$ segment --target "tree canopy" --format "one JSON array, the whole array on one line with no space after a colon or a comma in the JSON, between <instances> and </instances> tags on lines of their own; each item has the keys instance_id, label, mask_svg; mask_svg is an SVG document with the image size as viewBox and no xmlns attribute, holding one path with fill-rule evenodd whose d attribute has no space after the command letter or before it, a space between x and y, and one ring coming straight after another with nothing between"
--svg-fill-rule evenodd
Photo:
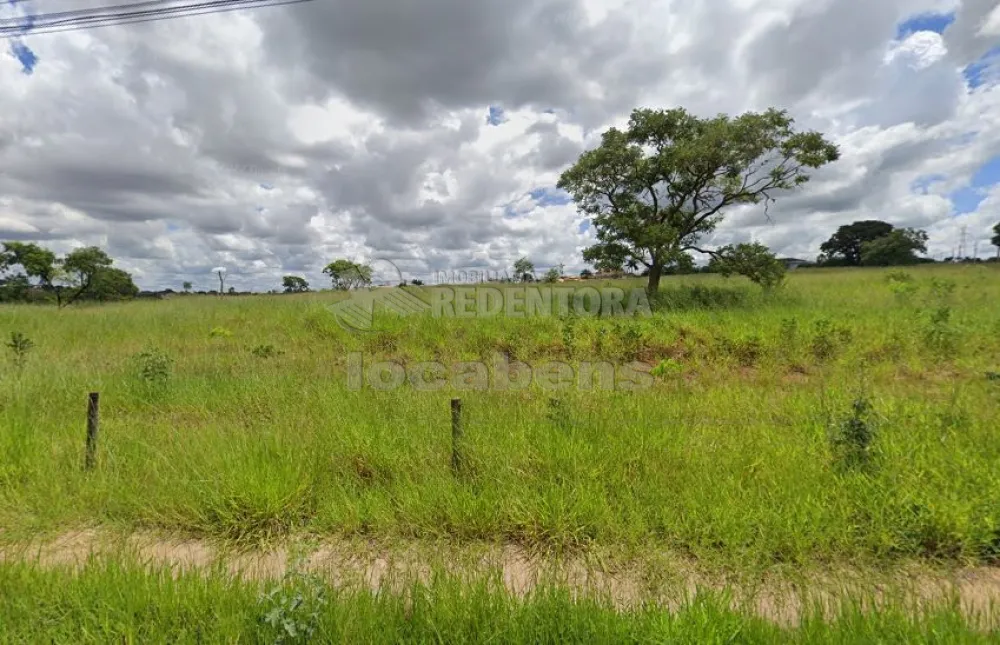
<instances>
[{"instance_id":1,"label":"tree canopy","mask_svg":"<svg viewBox=\"0 0 1000 645\"><path fill-rule=\"evenodd\" d=\"M543 280L547 283L554 283L560 280L562 276L564 269L564 265L561 264L550 268L544 275Z\"/></svg>"},{"instance_id":2,"label":"tree canopy","mask_svg":"<svg viewBox=\"0 0 1000 645\"><path fill-rule=\"evenodd\" d=\"M33 243L11 241L3 243L0 260L0 300L14 301L32 299L32 294L51 294L61 308L80 299L109 300L135 297L139 291L128 273L112 266L114 261L99 247L86 247L73 250L63 258L59 258L51 251Z\"/></svg>"},{"instance_id":3,"label":"tree canopy","mask_svg":"<svg viewBox=\"0 0 1000 645\"><path fill-rule=\"evenodd\" d=\"M138 295L139 289L135 284L130 274L121 269L113 267L107 267L98 271L93 277L89 289L89 299L101 301L114 301L131 299Z\"/></svg>"},{"instance_id":4,"label":"tree canopy","mask_svg":"<svg viewBox=\"0 0 1000 645\"><path fill-rule=\"evenodd\" d=\"M372 280L372 270L370 266L357 263L344 259L339 259L330 263L323 269L323 273L328 274L331 278L334 288L340 290L350 290L369 285Z\"/></svg>"},{"instance_id":5,"label":"tree canopy","mask_svg":"<svg viewBox=\"0 0 1000 645\"><path fill-rule=\"evenodd\" d=\"M523 257L514 262L513 266L514 276L514 280L520 282L526 282L534 280L534 274L535 268L533 263L526 257Z\"/></svg>"},{"instance_id":6,"label":"tree canopy","mask_svg":"<svg viewBox=\"0 0 1000 645\"><path fill-rule=\"evenodd\" d=\"M719 257L721 252L701 248L702 238L716 228L728 207L773 202L778 194L795 188L810 180L808 171L839 159L839 149L816 131L796 132L788 113L773 108L761 113L749 112L736 117L700 118L678 107L670 110L635 109L625 130L612 128L603 134L600 146L583 153L575 164L561 175L558 187L570 193L581 212L590 218L599 242L584 253L589 262L640 264L648 268L648 291L656 292L663 269L688 250Z\"/></svg>"},{"instance_id":7,"label":"tree canopy","mask_svg":"<svg viewBox=\"0 0 1000 645\"><path fill-rule=\"evenodd\" d=\"M1000 256L1000 221L992 229L994 234L991 240L991 244L998 248L998 256Z\"/></svg>"},{"instance_id":8,"label":"tree canopy","mask_svg":"<svg viewBox=\"0 0 1000 645\"><path fill-rule=\"evenodd\" d=\"M287 275L283 277L282 285L286 293L301 293L309 290L309 284L305 279L299 276L291 275Z\"/></svg>"},{"instance_id":9,"label":"tree canopy","mask_svg":"<svg viewBox=\"0 0 1000 645\"><path fill-rule=\"evenodd\" d=\"M736 274L746 275L752 282L760 285L766 289L772 289L781 285L784 280L786 269L784 263L776 259L765 245L758 243L746 243L727 246L719 250L719 254L710 261L712 270L726 277Z\"/></svg>"},{"instance_id":10,"label":"tree canopy","mask_svg":"<svg viewBox=\"0 0 1000 645\"><path fill-rule=\"evenodd\" d=\"M61 262L65 282L72 292L66 304L71 304L91 288L103 270L110 268L113 262L111 258L100 248L92 246L77 249L69 253Z\"/></svg>"},{"instance_id":11,"label":"tree canopy","mask_svg":"<svg viewBox=\"0 0 1000 645\"><path fill-rule=\"evenodd\" d=\"M893 225L883 221L875 220L863 220L847 225L840 226L831 238L821 245L820 250L823 255L823 262L829 264L840 264L858 266L862 264L862 246L890 234L894 229Z\"/></svg>"},{"instance_id":12,"label":"tree canopy","mask_svg":"<svg viewBox=\"0 0 1000 645\"><path fill-rule=\"evenodd\" d=\"M920 261L916 254L926 252L927 233L922 230L908 229L894 229L888 234L864 243L861 252L861 264L867 266L889 266L914 264Z\"/></svg>"}]
</instances>

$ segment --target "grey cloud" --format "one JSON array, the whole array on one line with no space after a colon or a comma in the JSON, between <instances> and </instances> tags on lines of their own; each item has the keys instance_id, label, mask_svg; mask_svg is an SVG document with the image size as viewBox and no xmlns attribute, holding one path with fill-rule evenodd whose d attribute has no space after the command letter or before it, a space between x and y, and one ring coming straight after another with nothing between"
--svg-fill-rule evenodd
<instances>
[{"instance_id":1,"label":"grey cloud","mask_svg":"<svg viewBox=\"0 0 1000 645\"><path fill-rule=\"evenodd\" d=\"M632 40L632 21L623 14L612 14L598 26L586 26L581 6L573 0L491 2L487 0L434 0L413 4L376 0L362 3L343 0L334 0L293 8L267 23L266 46L274 58L299 66L294 83L303 95L317 100L335 90L384 115L392 124L425 125L438 110L469 108L499 102L511 110L526 107L571 109L588 123L596 124L631 101L641 83L657 82L666 72L666 60L645 48L631 49L622 45ZM588 96L586 82L597 79L607 86L608 98L599 102Z\"/></svg>"},{"instance_id":2,"label":"grey cloud","mask_svg":"<svg viewBox=\"0 0 1000 645\"><path fill-rule=\"evenodd\" d=\"M527 135L537 134L539 138L539 144L524 160L531 165L546 171L552 171L564 168L571 164L583 152L583 147L578 142L562 136L559 132L557 124L549 122L537 122L529 127L526 131Z\"/></svg>"},{"instance_id":3,"label":"grey cloud","mask_svg":"<svg viewBox=\"0 0 1000 645\"><path fill-rule=\"evenodd\" d=\"M980 30L991 13L997 6L996 0L962 0L957 12L955 21L944 30L943 36L951 58L961 65L973 63L999 44L997 35L979 35Z\"/></svg>"},{"instance_id":4,"label":"grey cloud","mask_svg":"<svg viewBox=\"0 0 1000 645\"><path fill-rule=\"evenodd\" d=\"M770 96L780 104L796 103L815 91L837 97L857 96L872 88L874 78L869 72L881 63L885 46L898 23L915 9L902 0L883 0L875 3L864 0L838 0L821 4L809 3L798 6L789 25L776 24L757 37L748 54L750 72L761 79L770 92Z\"/></svg>"}]
</instances>

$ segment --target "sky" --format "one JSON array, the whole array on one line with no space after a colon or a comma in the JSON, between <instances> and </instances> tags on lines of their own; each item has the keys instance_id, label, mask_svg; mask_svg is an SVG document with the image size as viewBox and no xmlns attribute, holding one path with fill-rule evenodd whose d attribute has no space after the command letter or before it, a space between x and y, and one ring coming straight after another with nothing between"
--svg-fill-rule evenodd
<instances>
[{"instance_id":1,"label":"sky","mask_svg":"<svg viewBox=\"0 0 1000 645\"><path fill-rule=\"evenodd\" d=\"M214 288L216 266L228 268L227 284L241 290L279 289L283 274L303 275L315 288L329 285L321 269L334 259L390 260L409 278L432 279L437 272L508 269L517 258L527 255L540 271L563 263L568 274L585 268L580 253L595 241L595 230L555 186L560 174L609 127L624 125L634 107L683 107L703 117L776 107L789 110L799 128L820 130L840 145L842 159L813 173L812 181L770 206L734 208L705 246L757 240L781 256L812 258L838 226L866 218L927 230L931 257L953 255L965 229L966 255L992 256L990 228L1000 220L1000 14L995 0L580 0L426 0L421 2L320 0L311 3L94 29L23 36L0 44L0 240L32 240L62 253L83 245L100 245L146 289ZM32 15L109 0L0 0L0 19Z\"/></svg>"}]
</instances>

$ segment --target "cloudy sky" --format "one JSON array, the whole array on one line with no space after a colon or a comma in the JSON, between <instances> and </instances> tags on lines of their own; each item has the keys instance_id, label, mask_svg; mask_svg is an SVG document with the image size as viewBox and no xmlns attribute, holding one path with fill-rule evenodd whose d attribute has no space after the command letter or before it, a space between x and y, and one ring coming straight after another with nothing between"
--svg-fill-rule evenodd
<instances>
[{"instance_id":1,"label":"cloudy sky","mask_svg":"<svg viewBox=\"0 0 1000 645\"><path fill-rule=\"evenodd\" d=\"M34 240L61 253L81 245L100 244L145 288L214 287L213 267L224 265L237 289L276 289L282 275L294 272L323 287L322 266L337 258L389 258L412 279L451 269L503 269L525 254L541 269L561 262L574 272L583 268L580 252L593 241L593 230L554 186L560 173L609 126L623 124L634 107L683 107L704 116L778 107L789 109L800 127L826 131L841 146L843 159L819 172L805 189L778 202L767 221L761 208L733 211L710 244L757 239L782 255L811 258L838 225L869 217L928 230L931 256L952 255L967 228L967 254L991 255L990 228L1000 220L1000 12L995 0L429 0L318 0L305 4L0 40L0 240ZM0 0L0 19L80 7L86 0Z\"/></svg>"}]
</instances>

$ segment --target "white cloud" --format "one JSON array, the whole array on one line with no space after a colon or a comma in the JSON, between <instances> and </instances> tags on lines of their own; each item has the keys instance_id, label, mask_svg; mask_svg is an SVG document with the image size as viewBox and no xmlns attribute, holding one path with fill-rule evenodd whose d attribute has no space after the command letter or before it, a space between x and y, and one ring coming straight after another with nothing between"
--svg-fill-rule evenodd
<instances>
[{"instance_id":1,"label":"white cloud","mask_svg":"<svg viewBox=\"0 0 1000 645\"><path fill-rule=\"evenodd\" d=\"M970 92L959 70L994 45L997 14L993 0L965 0L945 35L920 31L896 42L896 24L920 12L954 9L954 1L780 0L511 0L434 0L403 6L385 0L325 2L27 38L39 60L32 76L12 56L0 58L0 239L36 239L62 253L76 244L102 244L147 287L175 287L187 279L211 288L211 268L224 264L242 288L275 289L284 273L304 274L315 286L327 282L320 269L334 258L389 257L414 278L449 268L504 268L524 254L541 267L564 263L569 271L582 269L580 252L595 239L571 204L536 203L527 193L556 184L560 172L611 125L624 125L632 107L686 107L702 116L777 106L789 109L800 125L829 133L842 146L842 161L820 171L805 189L778 202L768 222L760 208L733 211L712 244L759 238L783 255L810 257L839 224L872 217L929 230L932 253L951 254L963 224L983 239L997 213L995 188L975 213L955 217L948 193L967 186L978 169L1000 150L1000 90L995 83ZM485 122L489 105L503 105L505 121L497 127ZM944 177L923 195L914 183L933 174Z\"/></svg>"},{"instance_id":2,"label":"white cloud","mask_svg":"<svg viewBox=\"0 0 1000 645\"><path fill-rule=\"evenodd\" d=\"M907 64L915 69L920 70L929 67L943 58L948 52L941 35L935 32L927 31L920 31L912 34L902 41L894 44L890 48L886 56L886 62L890 63L898 59L903 59Z\"/></svg>"}]
</instances>

